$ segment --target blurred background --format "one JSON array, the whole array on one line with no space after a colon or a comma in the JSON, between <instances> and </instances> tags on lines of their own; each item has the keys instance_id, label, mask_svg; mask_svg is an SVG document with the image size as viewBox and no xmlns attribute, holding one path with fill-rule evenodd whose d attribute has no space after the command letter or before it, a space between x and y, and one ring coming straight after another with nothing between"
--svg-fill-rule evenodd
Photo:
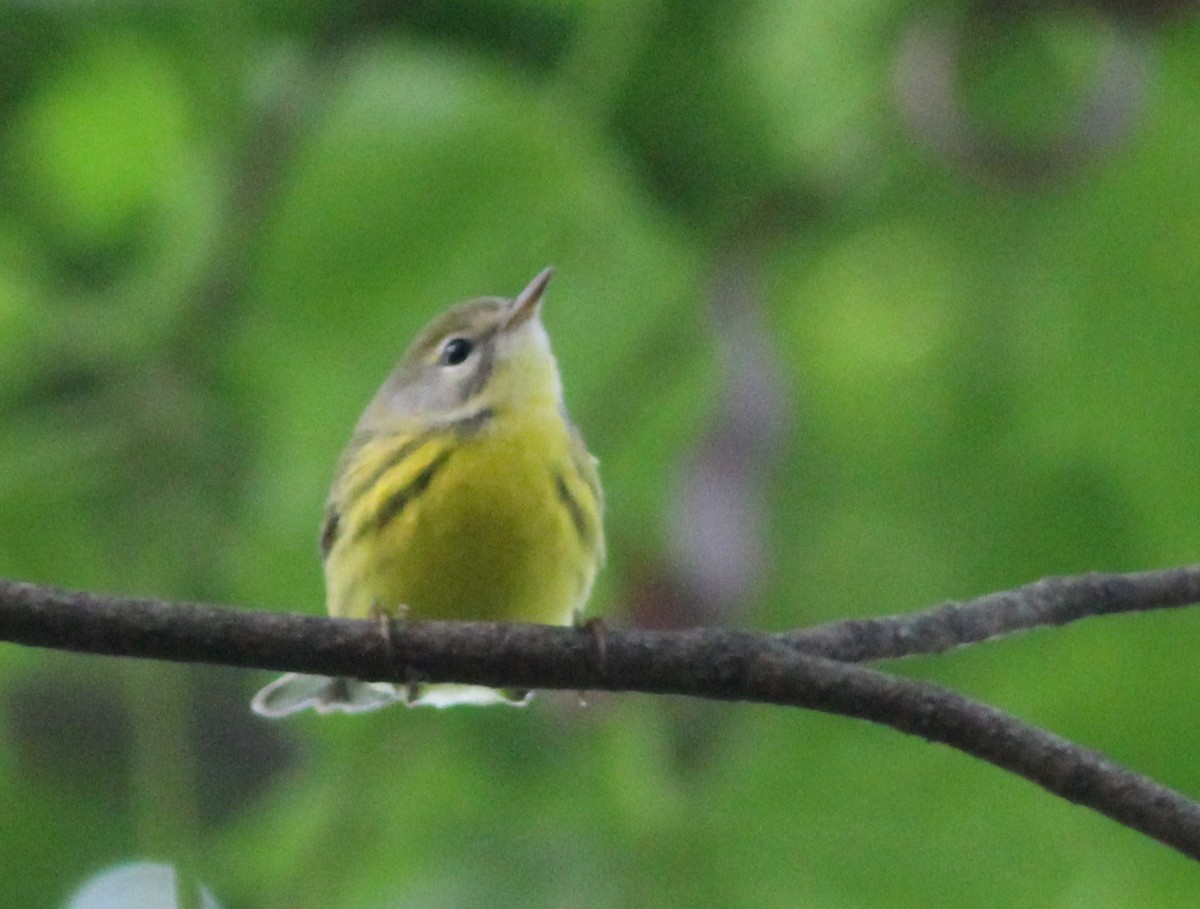
<instances>
[{"instance_id":1,"label":"blurred background","mask_svg":"<svg viewBox=\"0 0 1200 909\"><path fill-rule=\"evenodd\" d=\"M559 269L545 305L572 412L602 462L611 557L592 604L612 622L664 628L706 624L778 630L840 618L905 611L1058 574L1192 564L1200 551L1200 20L1184 1L1011 2L575 0L232 3L72 2L0 5L0 575L75 588L323 613L316 533L333 464L359 412L420 324L459 298L516 292L547 263ZM104 868L143 859L172 864L228 909L494 907L1176 907L1197 882L1195 866L1164 847L956 752L848 720L781 709L635 696L541 695L528 710L405 711L270 723L249 714L247 699L271 674L77 656L0 646L0 906L55 909ZM892 666L983 698L1193 795L1200 794L1196 612L1115 617Z\"/></svg>"}]
</instances>

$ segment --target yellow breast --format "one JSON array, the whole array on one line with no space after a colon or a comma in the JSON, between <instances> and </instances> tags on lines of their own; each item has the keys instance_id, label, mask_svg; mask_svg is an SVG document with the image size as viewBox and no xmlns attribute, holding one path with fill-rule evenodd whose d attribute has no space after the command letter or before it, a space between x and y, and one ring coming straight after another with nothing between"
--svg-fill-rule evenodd
<instances>
[{"instance_id":1,"label":"yellow breast","mask_svg":"<svg viewBox=\"0 0 1200 909\"><path fill-rule=\"evenodd\" d=\"M566 625L588 597L603 550L600 495L592 461L557 410L542 409L520 414L483 413L475 419L417 435L399 434L372 438L355 450L331 499L333 530L325 562L328 608L336 616L366 617L375 610L392 613L405 607L413 618L507 620Z\"/></svg>"}]
</instances>

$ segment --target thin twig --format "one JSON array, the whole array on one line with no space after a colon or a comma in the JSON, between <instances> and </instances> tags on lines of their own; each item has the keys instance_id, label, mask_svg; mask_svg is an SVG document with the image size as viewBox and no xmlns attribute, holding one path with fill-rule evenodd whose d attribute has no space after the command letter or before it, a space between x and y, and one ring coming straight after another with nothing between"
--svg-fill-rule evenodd
<instances>
[{"instance_id":1,"label":"thin twig","mask_svg":"<svg viewBox=\"0 0 1200 909\"><path fill-rule=\"evenodd\" d=\"M665 632L611 629L605 631L606 658L602 673L594 659L594 639L586 629L517 624L417 622L397 623L386 646L374 622L240 610L213 606L94 595L0 580L0 640L93 653L200 662L404 682L411 677L504 687L647 692L786 705L862 718L954 747L1022 776L1061 797L1096 810L1195 859L1200 859L1200 805L1087 749L935 685L898 678L871 669L807 654L776 635L712 629Z\"/></svg>"},{"instance_id":2,"label":"thin twig","mask_svg":"<svg viewBox=\"0 0 1200 909\"><path fill-rule=\"evenodd\" d=\"M1066 577L1049 577L1013 590L995 593L964 602L948 602L917 612L883 617L840 621L777 635L781 640L809 654L850 662L863 662L935 653L1043 626L1060 626L1089 617L1181 607L1200 603L1200 565L1178 568L1126 574L1092 573Z\"/></svg>"}]
</instances>

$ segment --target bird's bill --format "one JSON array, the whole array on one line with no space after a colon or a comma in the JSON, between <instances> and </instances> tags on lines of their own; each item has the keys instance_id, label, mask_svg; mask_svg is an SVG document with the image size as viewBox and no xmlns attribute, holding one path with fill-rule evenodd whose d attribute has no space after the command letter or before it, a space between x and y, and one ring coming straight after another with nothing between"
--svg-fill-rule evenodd
<instances>
[{"instance_id":1,"label":"bird's bill","mask_svg":"<svg viewBox=\"0 0 1200 909\"><path fill-rule=\"evenodd\" d=\"M544 292L554 272L553 267L547 267L540 272L513 301L510 310L510 314L504 325L505 330L510 330L530 319L536 317L540 310L540 303Z\"/></svg>"}]
</instances>

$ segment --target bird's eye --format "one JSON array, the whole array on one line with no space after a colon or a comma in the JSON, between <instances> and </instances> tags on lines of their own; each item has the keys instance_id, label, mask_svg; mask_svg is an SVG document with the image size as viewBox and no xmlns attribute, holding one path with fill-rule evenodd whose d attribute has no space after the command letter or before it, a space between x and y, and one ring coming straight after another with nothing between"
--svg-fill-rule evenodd
<instances>
[{"instance_id":1,"label":"bird's eye","mask_svg":"<svg viewBox=\"0 0 1200 909\"><path fill-rule=\"evenodd\" d=\"M439 364L450 366L461 364L470 356L474 346L470 340L462 337L452 337L443 346L439 358Z\"/></svg>"}]
</instances>

